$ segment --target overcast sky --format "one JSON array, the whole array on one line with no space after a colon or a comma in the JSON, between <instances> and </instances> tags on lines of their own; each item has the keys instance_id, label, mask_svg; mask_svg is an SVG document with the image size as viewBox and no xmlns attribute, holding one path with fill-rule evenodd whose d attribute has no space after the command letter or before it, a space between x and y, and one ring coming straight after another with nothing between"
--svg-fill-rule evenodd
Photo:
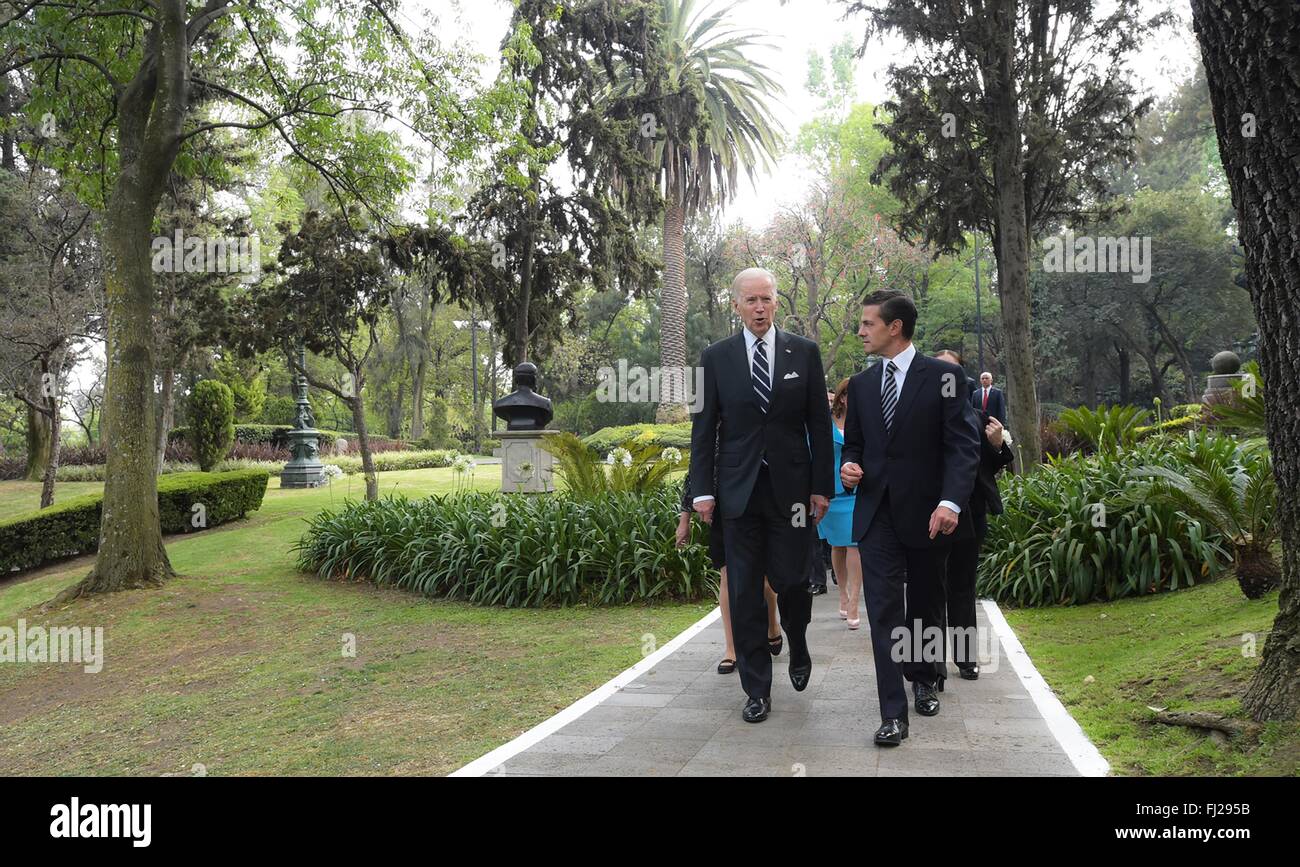
<instances>
[{"instance_id":1,"label":"overcast sky","mask_svg":"<svg viewBox=\"0 0 1300 867\"><path fill-rule=\"evenodd\" d=\"M819 101L804 89L810 50L825 54L847 34L857 43L863 31L861 19L841 20L844 4L827 0L794 0L783 5L777 0L737 0L733 17L739 25L768 33L773 47L754 51L754 58L769 67L773 78L785 88L785 96L773 111L791 138L814 116ZM484 75L494 75L499 50L513 7L507 0L404 0L403 15L409 27L436 20L439 35L450 43L457 35L490 61ZM799 158L787 155L768 177L759 177L756 189L745 180L739 187L737 197L725 211L725 220L741 219L760 230L783 203L797 202L808 182ZM1188 26L1168 30L1133 62L1139 82L1157 96L1165 95L1190 72L1196 47ZM885 73L889 64L904 47L900 40L872 43L856 68L856 101L879 103L888 97ZM1186 4L1163 0L1151 0L1143 5L1152 14L1171 7L1186 18ZM722 8L726 0L699 0L697 8Z\"/></svg>"}]
</instances>

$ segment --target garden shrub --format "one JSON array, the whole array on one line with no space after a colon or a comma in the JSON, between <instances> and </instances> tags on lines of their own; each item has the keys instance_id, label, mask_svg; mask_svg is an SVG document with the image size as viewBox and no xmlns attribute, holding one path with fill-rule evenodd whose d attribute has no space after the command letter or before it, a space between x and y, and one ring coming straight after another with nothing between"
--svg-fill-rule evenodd
<instances>
[{"instance_id":1,"label":"garden shrub","mask_svg":"<svg viewBox=\"0 0 1300 867\"><path fill-rule=\"evenodd\" d=\"M235 403L233 393L227 385L217 380L205 380L196 384L189 398L189 440L198 464L203 471L209 471L226 456L235 440Z\"/></svg>"},{"instance_id":2,"label":"garden shrub","mask_svg":"<svg viewBox=\"0 0 1300 867\"><path fill-rule=\"evenodd\" d=\"M690 421L677 424L638 424L603 428L582 439L599 457L603 458L615 447L624 446L632 440L640 438L644 442L650 442L663 447L690 448L691 428Z\"/></svg>"},{"instance_id":3,"label":"garden shrub","mask_svg":"<svg viewBox=\"0 0 1300 867\"><path fill-rule=\"evenodd\" d=\"M436 597L510 607L589 604L611 605L670 600L702 600L716 594L716 575L710 567L703 527L695 521L691 543L679 549L674 545L681 485L665 485L645 494L609 492L593 497L472 492L413 500L390 496L375 502L351 502L339 511L327 510L310 519L307 534L296 544L300 568L324 578L362 579Z\"/></svg>"},{"instance_id":4,"label":"garden shrub","mask_svg":"<svg viewBox=\"0 0 1300 867\"><path fill-rule=\"evenodd\" d=\"M16 569L29 569L60 558L95 552L98 546L103 495L96 493L68 499L45 509L23 513L0 521L0 576ZM158 484L158 504L162 533L186 533L215 526L244 516L247 512L259 509L267 486L268 474L261 470L244 470L227 473L180 473L160 478ZM202 504L202 510L193 509L196 504Z\"/></svg>"}]
</instances>

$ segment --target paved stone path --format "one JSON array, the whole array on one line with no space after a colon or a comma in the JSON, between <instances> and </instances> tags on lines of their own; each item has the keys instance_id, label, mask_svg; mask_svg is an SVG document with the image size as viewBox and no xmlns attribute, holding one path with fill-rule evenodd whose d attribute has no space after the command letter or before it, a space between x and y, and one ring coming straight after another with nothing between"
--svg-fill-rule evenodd
<instances>
[{"instance_id":1,"label":"paved stone path","mask_svg":"<svg viewBox=\"0 0 1300 867\"><path fill-rule=\"evenodd\" d=\"M930 718L911 713L909 738L898 748L878 748L869 739L880 721L866 615L859 630L851 632L838 617L836 588L832 584L828 594L816 597L809 639L815 668L806 691L796 694L788 679L788 649L773 661L773 710L765 723L749 725L740 719L743 702L738 675L716 674L723 647L722 621L716 620L656 665L570 723L486 771L487 775L735 776L740 775L797 776L835 775L890 776L1075 775L1079 773L1010 663L1006 648L999 642L998 666L985 665L978 682L959 680L954 669L942 694L941 714ZM988 618L980 605L980 629L990 629Z\"/></svg>"}]
</instances>

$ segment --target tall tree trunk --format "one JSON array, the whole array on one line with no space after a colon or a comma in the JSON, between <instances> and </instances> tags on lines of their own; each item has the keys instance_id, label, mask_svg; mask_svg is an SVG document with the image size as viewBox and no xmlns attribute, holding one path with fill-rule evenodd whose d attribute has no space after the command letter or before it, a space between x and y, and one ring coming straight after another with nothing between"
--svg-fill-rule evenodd
<instances>
[{"instance_id":1,"label":"tall tree trunk","mask_svg":"<svg viewBox=\"0 0 1300 867\"><path fill-rule=\"evenodd\" d=\"M371 501L378 500L378 486L366 421L362 393L361 371L357 369L352 372L356 387L354 396L347 399L347 403L351 408L361 459L366 488L366 500Z\"/></svg>"},{"instance_id":2,"label":"tall tree trunk","mask_svg":"<svg viewBox=\"0 0 1300 867\"><path fill-rule=\"evenodd\" d=\"M147 59L118 96L117 115L120 168L105 214L106 380L103 418L113 438L107 456L99 549L93 570L79 584L58 595L60 600L101 592L156 585L174 574L162 541L157 500L154 397L155 355L154 311L155 301L150 247L153 222L168 174L180 149L182 122L187 108L189 72L184 0L159 0L155 4L159 24L149 42L157 57Z\"/></svg>"},{"instance_id":3,"label":"tall tree trunk","mask_svg":"<svg viewBox=\"0 0 1300 867\"><path fill-rule=\"evenodd\" d=\"M686 365L686 322L687 300L685 285L685 261L684 238L685 207L680 195L671 194L665 207L662 242L664 265L660 304L660 402L656 412L656 421L660 423L673 423L686 420L688 413L685 403L684 384L679 376L671 375L670 371L681 371Z\"/></svg>"},{"instance_id":4,"label":"tall tree trunk","mask_svg":"<svg viewBox=\"0 0 1300 867\"><path fill-rule=\"evenodd\" d=\"M1000 311L1005 343L1003 355L1011 426L1019 450L1020 466L1032 470L1042 459L1030 315L1031 295L1028 277L1029 240L1027 231L1021 136L1013 62L1015 56L1016 6L1015 0L999 0L994 17L1002 35L991 64L984 70L985 92L991 100L994 186L996 201Z\"/></svg>"},{"instance_id":5,"label":"tall tree trunk","mask_svg":"<svg viewBox=\"0 0 1300 867\"><path fill-rule=\"evenodd\" d=\"M387 425L387 436L391 439L398 439L401 435L401 424L403 417L405 386L404 381L399 380L397 386L397 392L395 400L389 406L386 419Z\"/></svg>"},{"instance_id":6,"label":"tall tree trunk","mask_svg":"<svg viewBox=\"0 0 1300 867\"><path fill-rule=\"evenodd\" d=\"M420 440L424 435L424 403L423 398L427 368L427 359L421 358L415 367L413 378L412 405L412 419L410 435L412 440Z\"/></svg>"},{"instance_id":7,"label":"tall tree trunk","mask_svg":"<svg viewBox=\"0 0 1300 867\"><path fill-rule=\"evenodd\" d=\"M26 447L27 451L26 464L23 477L25 481L41 481L51 458L51 442L49 436L49 425L44 415L32 406L27 405ZM39 402L42 398L38 389L29 393L29 399Z\"/></svg>"},{"instance_id":8,"label":"tall tree trunk","mask_svg":"<svg viewBox=\"0 0 1300 867\"><path fill-rule=\"evenodd\" d=\"M54 395L47 398L47 405L49 409L47 420L51 445L49 461L47 465L43 481L40 508L44 509L54 504L55 485L61 450L61 414L56 382Z\"/></svg>"},{"instance_id":9,"label":"tall tree trunk","mask_svg":"<svg viewBox=\"0 0 1300 867\"><path fill-rule=\"evenodd\" d=\"M1262 660L1242 704L1256 721L1300 719L1300 505L1293 493L1300 489L1300 329L1300 201L1300 21L1292 0L1192 0L1193 23L1200 43L1212 102L1220 153L1236 209L1254 310L1260 333L1260 368L1268 391L1267 428L1278 492L1276 505L1283 552L1283 572L1278 614L1265 644ZM1258 125L1253 138L1245 135L1248 119Z\"/></svg>"},{"instance_id":10,"label":"tall tree trunk","mask_svg":"<svg viewBox=\"0 0 1300 867\"><path fill-rule=\"evenodd\" d=\"M1127 348L1115 343L1114 345L1117 353L1119 394L1118 403L1125 405L1130 402L1131 384L1131 357Z\"/></svg>"},{"instance_id":11,"label":"tall tree trunk","mask_svg":"<svg viewBox=\"0 0 1300 867\"><path fill-rule=\"evenodd\" d=\"M164 465L169 434L174 422L174 392L175 368L169 365L160 372L161 384L157 405L155 435L156 451L156 464L155 473L161 476Z\"/></svg>"},{"instance_id":12,"label":"tall tree trunk","mask_svg":"<svg viewBox=\"0 0 1300 867\"><path fill-rule=\"evenodd\" d=\"M1096 354L1090 340L1084 351L1084 360L1081 379L1082 403L1089 407L1095 407L1097 402Z\"/></svg>"}]
</instances>

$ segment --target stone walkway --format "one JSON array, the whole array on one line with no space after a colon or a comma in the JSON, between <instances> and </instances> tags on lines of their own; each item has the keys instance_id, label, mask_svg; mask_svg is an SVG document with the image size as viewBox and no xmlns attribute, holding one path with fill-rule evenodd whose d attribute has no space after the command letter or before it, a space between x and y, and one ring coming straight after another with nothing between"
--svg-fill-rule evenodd
<instances>
[{"instance_id":1,"label":"stone walkway","mask_svg":"<svg viewBox=\"0 0 1300 867\"><path fill-rule=\"evenodd\" d=\"M1092 773L1106 766L1052 696L1037 702L1025 685L1036 677L1022 678L1009 657L1023 652L1014 638L997 642L997 665L985 664L979 681L961 681L953 670L942 698L941 714L930 718L911 713L909 738L898 748L877 748L870 739L880 720L865 612L860 630L852 631L838 618L836 589L832 584L828 594L816 597L809 637L814 663L811 683L803 693L795 693L788 679L788 651L774 660L773 709L765 723L749 725L741 720L742 695L737 674L719 675L715 670L723 649L722 623L717 619L657 663L572 721L502 761L465 767L464 772L491 775L735 776L742 775L793 776L842 775L869 776L999 776L1078 775L1080 771L1045 718L1041 703L1063 733L1076 754L1093 753ZM980 629L990 630L989 613L979 607ZM509 744L497 754L513 752ZM992 615L1004 626L995 608Z\"/></svg>"}]
</instances>

